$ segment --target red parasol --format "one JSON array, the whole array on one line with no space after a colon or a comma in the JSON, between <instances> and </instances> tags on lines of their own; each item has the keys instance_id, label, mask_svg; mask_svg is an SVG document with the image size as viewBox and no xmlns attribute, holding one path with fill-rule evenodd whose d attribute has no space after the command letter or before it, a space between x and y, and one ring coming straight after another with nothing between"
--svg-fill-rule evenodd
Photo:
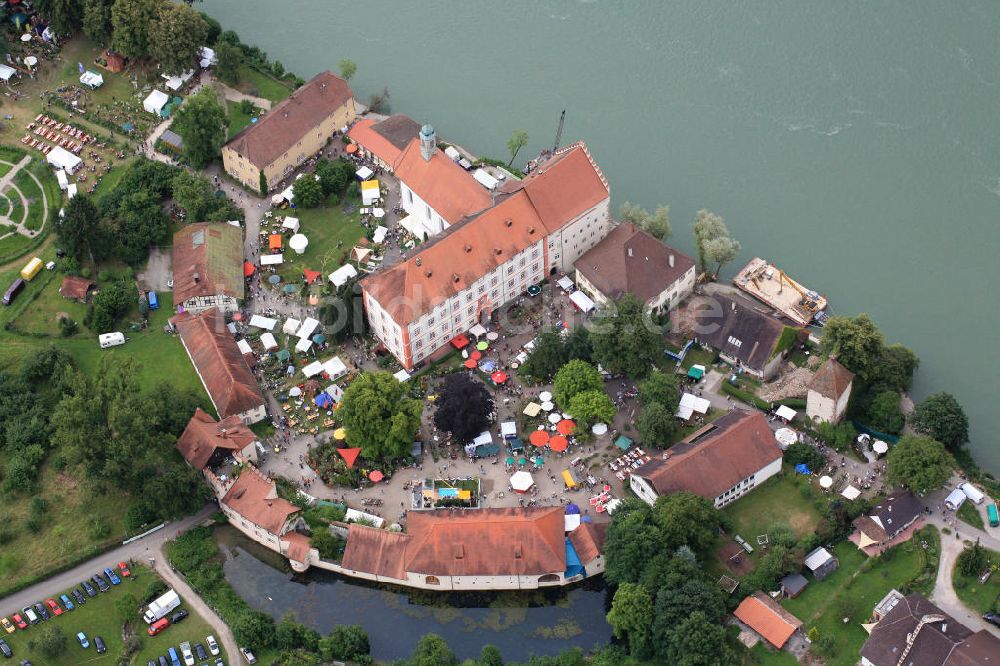
<instances>
[{"instance_id":1,"label":"red parasol","mask_svg":"<svg viewBox=\"0 0 1000 666\"><path fill-rule=\"evenodd\" d=\"M369 478L372 482L377 483L381 481L384 477L383 472L376 470L374 470L369 473Z\"/></svg>"},{"instance_id":2,"label":"red parasol","mask_svg":"<svg viewBox=\"0 0 1000 666\"><path fill-rule=\"evenodd\" d=\"M477 366L477 362L474 358L470 358L466 360L465 359L464 365L466 368L471 369L475 369Z\"/></svg>"},{"instance_id":3,"label":"red parasol","mask_svg":"<svg viewBox=\"0 0 1000 666\"><path fill-rule=\"evenodd\" d=\"M358 145L353 143L350 144L345 147L345 152L348 154L353 154L357 152L358 150Z\"/></svg>"},{"instance_id":4,"label":"red parasol","mask_svg":"<svg viewBox=\"0 0 1000 666\"><path fill-rule=\"evenodd\" d=\"M243 272L245 277L249 277L253 275L255 271L255 265L249 262L244 262L243 268Z\"/></svg>"},{"instance_id":5,"label":"red parasol","mask_svg":"<svg viewBox=\"0 0 1000 666\"><path fill-rule=\"evenodd\" d=\"M499 384L504 383L507 379L507 374L504 372L499 370L492 373L491 378L494 383Z\"/></svg>"},{"instance_id":6,"label":"red parasol","mask_svg":"<svg viewBox=\"0 0 1000 666\"><path fill-rule=\"evenodd\" d=\"M307 284L312 284L321 276L321 272L308 269L303 269L303 275L304 279Z\"/></svg>"},{"instance_id":7,"label":"red parasol","mask_svg":"<svg viewBox=\"0 0 1000 666\"><path fill-rule=\"evenodd\" d=\"M550 439L549 431L541 430L536 430L529 436L529 442L536 447L543 447Z\"/></svg>"},{"instance_id":8,"label":"red parasol","mask_svg":"<svg viewBox=\"0 0 1000 666\"><path fill-rule=\"evenodd\" d=\"M336 448L337 453L341 455L345 462L348 468L352 468L362 448Z\"/></svg>"},{"instance_id":9,"label":"red parasol","mask_svg":"<svg viewBox=\"0 0 1000 666\"><path fill-rule=\"evenodd\" d=\"M571 420L567 419L563 419L557 423L557 430L560 434L565 435L570 435L574 430L576 426L575 422Z\"/></svg>"},{"instance_id":10,"label":"red parasol","mask_svg":"<svg viewBox=\"0 0 1000 666\"><path fill-rule=\"evenodd\" d=\"M232 315L232 319L235 321L241 321L242 319L242 314L238 312L237 312Z\"/></svg>"},{"instance_id":11,"label":"red parasol","mask_svg":"<svg viewBox=\"0 0 1000 666\"><path fill-rule=\"evenodd\" d=\"M548 445L551 450L555 452L563 452L567 450L568 446L568 441L566 437L562 435L555 435L550 438Z\"/></svg>"},{"instance_id":12,"label":"red parasol","mask_svg":"<svg viewBox=\"0 0 1000 666\"><path fill-rule=\"evenodd\" d=\"M469 359L476 361L478 361L482 358L482 354L480 351L476 350L469 354Z\"/></svg>"}]
</instances>

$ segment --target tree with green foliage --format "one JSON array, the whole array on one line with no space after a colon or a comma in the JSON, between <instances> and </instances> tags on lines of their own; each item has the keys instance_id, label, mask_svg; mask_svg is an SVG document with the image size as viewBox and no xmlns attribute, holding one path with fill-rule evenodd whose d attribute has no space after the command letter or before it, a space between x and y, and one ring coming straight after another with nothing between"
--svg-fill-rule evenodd
<instances>
[{"instance_id":1,"label":"tree with green foliage","mask_svg":"<svg viewBox=\"0 0 1000 666\"><path fill-rule=\"evenodd\" d=\"M652 511L653 522L659 527L664 538L667 549L672 551L686 545L698 555L705 555L710 551L715 541L717 531L722 527L722 514L715 509L712 501L686 491L681 491L657 499Z\"/></svg>"},{"instance_id":2,"label":"tree with green foliage","mask_svg":"<svg viewBox=\"0 0 1000 666\"><path fill-rule=\"evenodd\" d=\"M823 468L827 463L826 457L815 447L803 442L796 442L788 447L784 454L784 463L792 467L796 466L800 464L804 464L812 471L816 472Z\"/></svg>"},{"instance_id":3,"label":"tree with green foliage","mask_svg":"<svg viewBox=\"0 0 1000 666\"><path fill-rule=\"evenodd\" d=\"M215 188L209 180L196 173L181 169L174 178L172 182L173 199L186 213L186 219L190 222L198 222L206 219L207 214L218 205L219 201L215 194Z\"/></svg>"},{"instance_id":4,"label":"tree with green foliage","mask_svg":"<svg viewBox=\"0 0 1000 666\"><path fill-rule=\"evenodd\" d=\"M167 2L161 5L149 34L149 52L158 62L165 73L178 75L193 68L200 55L200 50L207 42L208 26L201 14L185 4Z\"/></svg>"},{"instance_id":5,"label":"tree with green foliage","mask_svg":"<svg viewBox=\"0 0 1000 666\"><path fill-rule=\"evenodd\" d=\"M82 28L87 37L101 45L107 45L112 37L112 6L115 0L84 0L83 5Z\"/></svg>"},{"instance_id":6,"label":"tree with green foliage","mask_svg":"<svg viewBox=\"0 0 1000 666\"><path fill-rule=\"evenodd\" d=\"M672 413L676 411L680 398L681 393L676 374L658 371L652 373L638 385L638 397L640 404L645 407L655 403L659 403Z\"/></svg>"},{"instance_id":7,"label":"tree with green foliage","mask_svg":"<svg viewBox=\"0 0 1000 666\"><path fill-rule=\"evenodd\" d=\"M308 174L294 181L293 188L294 200L297 208L309 209L319 206L323 201L323 194L320 182L310 174Z\"/></svg>"},{"instance_id":8,"label":"tree with green foliage","mask_svg":"<svg viewBox=\"0 0 1000 666\"><path fill-rule=\"evenodd\" d=\"M678 430L675 414L667 409L663 404L656 402L643 407L636 423L639 442L645 445L660 448L667 448L674 443L674 439Z\"/></svg>"},{"instance_id":9,"label":"tree with green foliage","mask_svg":"<svg viewBox=\"0 0 1000 666\"><path fill-rule=\"evenodd\" d=\"M869 425L877 430L891 434L897 434L901 432L906 420L901 409L901 395L894 390L888 390L877 393L869 405L867 411L867 417Z\"/></svg>"},{"instance_id":10,"label":"tree with green foliage","mask_svg":"<svg viewBox=\"0 0 1000 666\"><path fill-rule=\"evenodd\" d=\"M443 638L435 633L429 633L421 637L411 657L407 662L407 666L459 666L459 658L452 652Z\"/></svg>"},{"instance_id":11,"label":"tree with green foliage","mask_svg":"<svg viewBox=\"0 0 1000 666\"><path fill-rule=\"evenodd\" d=\"M504 662L500 651L496 646L489 644L483 646L479 657L476 661L476 666L504 666Z\"/></svg>"},{"instance_id":12,"label":"tree with green foliage","mask_svg":"<svg viewBox=\"0 0 1000 666\"><path fill-rule=\"evenodd\" d=\"M263 170L259 170L259 192L261 197L266 197L268 192L268 184L266 176Z\"/></svg>"},{"instance_id":13,"label":"tree with green foliage","mask_svg":"<svg viewBox=\"0 0 1000 666\"><path fill-rule=\"evenodd\" d=\"M537 380L546 381L551 380L559 370L568 360L563 340L559 332L553 328L545 328L536 337L534 346L524 363L519 367L519 373Z\"/></svg>"},{"instance_id":14,"label":"tree with green foliage","mask_svg":"<svg viewBox=\"0 0 1000 666\"><path fill-rule=\"evenodd\" d=\"M59 625L48 623L40 629L37 641L40 652L46 657L50 659L55 659L64 653L68 646L68 638L65 632Z\"/></svg>"},{"instance_id":15,"label":"tree with green foliage","mask_svg":"<svg viewBox=\"0 0 1000 666\"><path fill-rule=\"evenodd\" d=\"M148 258L150 246L162 243L167 239L169 220L161 207L161 197L148 191L138 190L122 195L117 201L117 206L113 213L103 220L103 225L114 240L114 255L129 265L134 266L141 264ZM96 255L98 248L93 248Z\"/></svg>"},{"instance_id":16,"label":"tree with green foliage","mask_svg":"<svg viewBox=\"0 0 1000 666\"><path fill-rule=\"evenodd\" d=\"M317 652L320 638L319 633L297 621L293 613L289 612L285 614L277 625L274 636L273 643L280 650L304 650L308 652Z\"/></svg>"},{"instance_id":17,"label":"tree with green foliage","mask_svg":"<svg viewBox=\"0 0 1000 666\"><path fill-rule=\"evenodd\" d=\"M578 359L591 362L592 358L592 347L590 339L590 331L584 326L577 326L572 328L563 341L564 352L566 361L574 359Z\"/></svg>"},{"instance_id":18,"label":"tree with green foliage","mask_svg":"<svg viewBox=\"0 0 1000 666\"><path fill-rule=\"evenodd\" d=\"M232 625L232 631L239 645L258 650L271 646L274 640L276 628L274 620L269 614L254 610L246 610L236 618L236 620Z\"/></svg>"},{"instance_id":19,"label":"tree with green foliage","mask_svg":"<svg viewBox=\"0 0 1000 666\"><path fill-rule=\"evenodd\" d=\"M348 58L343 58L338 63L338 68L342 78L346 81L349 81L355 74L357 70L357 64L352 60Z\"/></svg>"},{"instance_id":20,"label":"tree with green foliage","mask_svg":"<svg viewBox=\"0 0 1000 666\"><path fill-rule=\"evenodd\" d=\"M776 589L780 583L781 578L800 569L805 554L801 549L779 544L771 544L765 554L760 559L754 569L745 580L748 589L761 589L766 591Z\"/></svg>"},{"instance_id":21,"label":"tree with green foliage","mask_svg":"<svg viewBox=\"0 0 1000 666\"><path fill-rule=\"evenodd\" d=\"M857 435L857 431L853 427L850 422L845 422L835 425L826 421L820 421L815 427L817 438L828 446L837 451L843 451L850 447Z\"/></svg>"},{"instance_id":22,"label":"tree with green foliage","mask_svg":"<svg viewBox=\"0 0 1000 666\"><path fill-rule=\"evenodd\" d=\"M407 396L407 386L399 382L388 372L366 372L358 376L345 391L338 413L342 426L346 429L346 440L349 446L362 448L362 456L371 461L406 455L411 449L414 436L419 426L422 409L421 403Z\"/></svg>"},{"instance_id":23,"label":"tree with green foliage","mask_svg":"<svg viewBox=\"0 0 1000 666\"><path fill-rule=\"evenodd\" d=\"M683 622L697 612L702 613L707 621L720 624L725 614L725 606L719 588L700 577L683 582L679 587L662 587L656 595L652 625L653 643L657 655L664 658L673 653L675 640L679 634L679 630Z\"/></svg>"},{"instance_id":24,"label":"tree with green foliage","mask_svg":"<svg viewBox=\"0 0 1000 666\"><path fill-rule=\"evenodd\" d=\"M608 528L604 549L606 564L605 577L610 583L619 585L628 582L638 582L644 569L650 561L665 549L665 540L660 530L652 521L650 508L634 498L630 498L627 505L619 507L613 520Z\"/></svg>"},{"instance_id":25,"label":"tree with green foliage","mask_svg":"<svg viewBox=\"0 0 1000 666\"><path fill-rule=\"evenodd\" d=\"M674 633L669 652L669 662L678 666L724 666L739 663L740 659L727 641L725 627L719 623L711 621L705 613L699 609L680 621Z\"/></svg>"},{"instance_id":26,"label":"tree with green foliage","mask_svg":"<svg viewBox=\"0 0 1000 666\"><path fill-rule=\"evenodd\" d=\"M891 344L883 348L879 363L875 366L873 382L885 385L900 391L907 391L912 384L913 376L919 364L919 360L912 350L899 344Z\"/></svg>"},{"instance_id":27,"label":"tree with green foliage","mask_svg":"<svg viewBox=\"0 0 1000 666\"><path fill-rule=\"evenodd\" d=\"M334 194L343 194L354 178L355 166L350 162L344 159L330 160L322 159L317 162L316 173L319 177L323 195L328 197Z\"/></svg>"},{"instance_id":28,"label":"tree with green foliage","mask_svg":"<svg viewBox=\"0 0 1000 666\"><path fill-rule=\"evenodd\" d=\"M140 603L137 597L130 592L125 592L116 599L115 604L116 613L120 621L124 623L133 620L140 611Z\"/></svg>"},{"instance_id":29,"label":"tree with green foliage","mask_svg":"<svg viewBox=\"0 0 1000 666\"><path fill-rule=\"evenodd\" d=\"M954 461L942 443L928 437L908 435L901 438L890 450L887 457L886 480L892 485L906 487L918 493L924 493L941 487L950 477L954 468Z\"/></svg>"},{"instance_id":30,"label":"tree with green foliage","mask_svg":"<svg viewBox=\"0 0 1000 666\"><path fill-rule=\"evenodd\" d=\"M243 61L243 52L238 46L225 41L220 38L215 47L216 62L215 67L215 74L218 79L231 86L237 85L240 81L240 71Z\"/></svg>"},{"instance_id":31,"label":"tree with green foliage","mask_svg":"<svg viewBox=\"0 0 1000 666\"><path fill-rule=\"evenodd\" d=\"M220 22L207 14L203 12L199 12L207 27L206 44L210 47L214 47L217 42L219 37L222 32L222 26Z\"/></svg>"},{"instance_id":32,"label":"tree with green foliage","mask_svg":"<svg viewBox=\"0 0 1000 666\"><path fill-rule=\"evenodd\" d=\"M707 259L716 264L716 268L713 274L713 279L717 278L723 266L736 258L741 251L742 247L740 242L728 236L713 238L704 243L704 252Z\"/></svg>"},{"instance_id":33,"label":"tree with green foliage","mask_svg":"<svg viewBox=\"0 0 1000 666\"><path fill-rule=\"evenodd\" d=\"M50 25L57 33L65 35L72 33L81 28L83 21L83 6L80 0L35 0L34 5L37 10L48 19Z\"/></svg>"},{"instance_id":34,"label":"tree with green foliage","mask_svg":"<svg viewBox=\"0 0 1000 666\"><path fill-rule=\"evenodd\" d=\"M615 405L604 390L589 390L578 393L572 397L569 403L569 410L581 430L587 431L593 424L598 422L608 424L612 423L617 411Z\"/></svg>"},{"instance_id":35,"label":"tree with green foliage","mask_svg":"<svg viewBox=\"0 0 1000 666\"><path fill-rule=\"evenodd\" d=\"M183 138L185 156L197 170L205 167L220 155L220 150L225 140L228 121L224 107L220 104L216 93L211 87L205 87L195 94L187 98L177 112L171 128Z\"/></svg>"},{"instance_id":36,"label":"tree with green foliage","mask_svg":"<svg viewBox=\"0 0 1000 666\"><path fill-rule=\"evenodd\" d=\"M607 615L607 622L612 628L614 636L619 639L627 640L631 655L638 660L647 659L651 656L652 642L653 599L643 586L632 583L623 583L614 593L611 609Z\"/></svg>"},{"instance_id":37,"label":"tree with green foliage","mask_svg":"<svg viewBox=\"0 0 1000 666\"><path fill-rule=\"evenodd\" d=\"M824 355L836 357L837 361L853 372L863 381L868 382L876 376L883 354L884 336L866 312L854 317L831 317L824 326L821 347L821 351Z\"/></svg>"},{"instance_id":38,"label":"tree with green foliage","mask_svg":"<svg viewBox=\"0 0 1000 666\"><path fill-rule=\"evenodd\" d=\"M339 561L341 556L340 550L343 545L342 541L335 537L327 527L320 527L313 530L310 539L310 545L318 551L321 558L332 561Z\"/></svg>"},{"instance_id":39,"label":"tree with green foliage","mask_svg":"<svg viewBox=\"0 0 1000 666\"><path fill-rule=\"evenodd\" d=\"M164 0L116 0L111 9L112 33L112 44L115 50L128 58L135 59L142 58L150 54L151 44L151 33L159 15L160 8L165 4Z\"/></svg>"},{"instance_id":40,"label":"tree with green foliage","mask_svg":"<svg viewBox=\"0 0 1000 666\"><path fill-rule=\"evenodd\" d=\"M85 195L79 195L69 200L62 216L55 216L54 225L61 247L70 256L82 263L92 256L91 249L93 243L99 242L103 234L100 228L100 217L96 206L91 198Z\"/></svg>"},{"instance_id":41,"label":"tree with green foliage","mask_svg":"<svg viewBox=\"0 0 1000 666\"><path fill-rule=\"evenodd\" d=\"M643 378L650 372L656 359L661 358L663 347L662 337L654 328L641 302L633 294L627 294L597 314L591 333L594 360L611 374L624 374L633 379Z\"/></svg>"},{"instance_id":42,"label":"tree with green foliage","mask_svg":"<svg viewBox=\"0 0 1000 666\"><path fill-rule=\"evenodd\" d=\"M722 266L736 257L741 249L740 243L732 238L723 218L709 211L703 209L698 211L694 225L694 232L699 258L699 263L703 272L708 272L710 263L718 264L712 278L717 277Z\"/></svg>"},{"instance_id":43,"label":"tree with green foliage","mask_svg":"<svg viewBox=\"0 0 1000 666\"><path fill-rule=\"evenodd\" d=\"M126 314L136 303L136 293L134 288L126 282L121 280L117 280L103 286L94 294L85 324L93 331L98 334L110 332L116 329L118 320Z\"/></svg>"},{"instance_id":44,"label":"tree with green foliage","mask_svg":"<svg viewBox=\"0 0 1000 666\"><path fill-rule=\"evenodd\" d=\"M370 644L368 635L360 625L336 625L328 635L320 639L319 644L320 656L326 661L340 660L347 661L361 661L370 656Z\"/></svg>"},{"instance_id":45,"label":"tree with green foliage","mask_svg":"<svg viewBox=\"0 0 1000 666\"><path fill-rule=\"evenodd\" d=\"M512 135L508 140L506 145L511 156L507 166L510 167L520 150L526 146L529 140L528 133L523 130L515 130Z\"/></svg>"},{"instance_id":46,"label":"tree with green foliage","mask_svg":"<svg viewBox=\"0 0 1000 666\"><path fill-rule=\"evenodd\" d=\"M963 576L969 578L978 578L986 569L989 564L989 554L981 545L977 538L976 542L966 547L959 555L956 562L959 573Z\"/></svg>"},{"instance_id":47,"label":"tree with green foliage","mask_svg":"<svg viewBox=\"0 0 1000 666\"><path fill-rule=\"evenodd\" d=\"M659 240L664 241L673 234L669 220L669 207L662 205L658 206L655 213L650 213L640 206L626 201L620 208L620 216L623 221L630 222Z\"/></svg>"},{"instance_id":48,"label":"tree with green foliage","mask_svg":"<svg viewBox=\"0 0 1000 666\"><path fill-rule=\"evenodd\" d=\"M569 361L563 365L555 375L553 393L556 403L566 409L570 406L570 402L575 395L588 391L603 391L604 387L602 376L595 367L584 361L576 359Z\"/></svg>"},{"instance_id":49,"label":"tree with green foliage","mask_svg":"<svg viewBox=\"0 0 1000 666\"><path fill-rule=\"evenodd\" d=\"M953 451L959 451L969 440L969 424L968 419L962 407L955 397L949 393L940 392L929 396L916 406L909 419L910 426L916 431L943 443L946 447Z\"/></svg>"}]
</instances>

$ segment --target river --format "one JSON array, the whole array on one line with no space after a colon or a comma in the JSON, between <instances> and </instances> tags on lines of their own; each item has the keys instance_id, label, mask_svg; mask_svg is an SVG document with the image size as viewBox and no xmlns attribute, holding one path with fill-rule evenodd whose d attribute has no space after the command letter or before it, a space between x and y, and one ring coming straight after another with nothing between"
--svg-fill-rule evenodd
<instances>
[{"instance_id":1,"label":"river","mask_svg":"<svg viewBox=\"0 0 1000 666\"><path fill-rule=\"evenodd\" d=\"M532 654L549 655L575 645L587 649L609 642L612 633L605 620L607 595L600 579L565 590L525 593L453 594L406 592L386 589L318 570L294 576L283 558L244 537L233 527L220 527L214 532L227 557L224 567L225 575L238 594L256 609L270 613L278 621L291 610L300 621L325 635L337 624L360 624L370 636L373 657L382 662L410 656L420 636L433 631L445 638L450 648L462 659L476 657L485 643L499 647L506 661L527 661Z\"/></svg>"},{"instance_id":2,"label":"river","mask_svg":"<svg viewBox=\"0 0 1000 666\"><path fill-rule=\"evenodd\" d=\"M744 249L736 264L757 255L770 258L802 283L827 295L835 314L870 313L889 338L912 347L922 359L913 390L916 400L941 389L956 394L971 419L973 453L984 467L1000 473L1000 412L993 404L1000 392L1000 356L994 349L1000 324L996 287L1000 249L1000 138L995 113L1000 106L1000 3L990 0L944 3L916 0L824 2L817 0L694 0L613 2L537 0L532 2L335 0L206 0L197 6L306 79L348 56L360 65L352 84L359 101L388 86L393 109L434 125L439 134L480 154L506 158L505 142L514 129L526 129L532 139L518 162L553 143L560 110L567 111L562 143L585 139L610 182L615 203L670 204L675 245L692 252L691 222L700 207L722 214Z\"/></svg>"}]
</instances>

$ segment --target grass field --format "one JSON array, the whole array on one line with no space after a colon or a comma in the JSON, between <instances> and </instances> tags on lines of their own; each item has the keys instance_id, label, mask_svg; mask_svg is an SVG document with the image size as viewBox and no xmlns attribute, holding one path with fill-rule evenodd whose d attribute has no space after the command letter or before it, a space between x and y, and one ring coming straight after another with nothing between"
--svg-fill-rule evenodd
<instances>
[{"instance_id":1,"label":"grass field","mask_svg":"<svg viewBox=\"0 0 1000 666\"><path fill-rule=\"evenodd\" d=\"M984 522L977 506L971 500L963 503L957 512L957 517L964 522L980 530L985 530Z\"/></svg>"},{"instance_id":2,"label":"grass field","mask_svg":"<svg viewBox=\"0 0 1000 666\"><path fill-rule=\"evenodd\" d=\"M122 162L118 162L101 180L97 185L95 192L90 196L95 200L115 188L125 173L136 160L136 158L129 158Z\"/></svg>"},{"instance_id":3,"label":"grass field","mask_svg":"<svg viewBox=\"0 0 1000 666\"><path fill-rule=\"evenodd\" d=\"M750 652L752 661L750 663L762 666L796 666L799 662L791 653L783 651L777 651L770 649L762 642L756 645Z\"/></svg>"},{"instance_id":4,"label":"grass field","mask_svg":"<svg viewBox=\"0 0 1000 666\"><path fill-rule=\"evenodd\" d=\"M769 527L777 523L787 524L800 538L814 531L820 520L821 516L809 498L803 496L799 486L795 483L793 474L786 470L784 474L774 477L722 510L724 515L732 521L735 532L752 544L756 544L756 536L767 533Z\"/></svg>"},{"instance_id":5,"label":"grass field","mask_svg":"<svg viewBox=\"0 0 1000 666\"><path fill-rule=\"evenodd\" d=\"M241 91L254 96L265 98L275 103L287 98L293 89L284 83L249 66L243 65L240 69L240 83L238 87Z\"/></svg>"},{"instance_id":6,"label":"grass field","mask_svg":"<svg viewBox=\"0 0 1000 666\"><path fill-rule=\"evenodd\" d=\"M227 101L226 104L229 124L228 131L228 138L231 139L238 133L250 124L251 115L245 113L241 110L239 102ZM260 115L259 109L255 115Z\"/></svg>"},{"instance_id":7,"label":"grass field","mask_svg":"<svg viewBox=\"0 0 1000 666\"><path fill-rule=\"evenodd\" d=\"M28 212L24 224L30 230L36 231L40 230L44 221L44 208L42 192L38 185L27 171L23 169L14 177L14 181L28 203Z\"/></svg>"},{"instance_id":8,"label":"grass field","mask_svg":"<svg viewBox=\"0 0 1000 666\"><path fill-rule=\"evenodd\" d=\"M50 666L76 666L82 664L116 664L123 646L122 623L116 605L126 592L141 598L147 585L155 574L143 566L132 566L133 577L122 580L121 584L94 598L88 598L87 603L48 621L62 629L68 638L66 650L56 658L45 657L28 643L35 641L43 623L4 637L12 649L15 659L28 659L34 664ZM166 654L168 646L176 647L183 641L204 643L205 637L213 632L209 624L182 601L182 608L189 610L190 616L176 626L172 626L155 637L148 637L146 627L137 610L130 622L132 629L142 642L142 648L131 663L143 664L161 654ZM108 650L99 656L93 644L93 636L101 636ZM91 644L88 649L83 649L75 637L80 630L84 632Z\"/></svg>"},{"instance_id":9,"label":"grass field","mask_svg":"<svg viewBox=\"0 0 1000 666\"><path fill-rule=\"evenodd\" d=\"M825 656L826 666L853 666L857 661L860 648L868 635L860 625L869 619L876 603L892 589L903 587L923 572L928 555L916 539L897 546L878 558L869 559L853 544L845 540L834 546L833 553L841 564L835 572L822 581L816 581L809 576L809 584L798 598L782 600L781 605L803 622L802 631L807 632L814 627L818 628L820 638L827 636L830 643L829 651ZM939 549L939 542L932 538L935 555Z\"/></svg>"},{"instance_id":10,"label":"grass field","mask_svg":"<svg viewBox=\"0 0 1000 666\"><path fill-rule=\"evenodd\" d=\"M285 263L281 265L280 273L285 283L301 284L303 269L320 270L323 279L343 264L342 258L346 255L364 234L365 229L361 226L357 212L346 213L339 207L332 208L297 209L284 211L287 216L297 217L300 222L300 232L306 235L310 242L304 254L298 255L286 248L284 255ZM280 218L275 227L280 228ZM262 244L266 244L266 238Z\"/></svg>"},{"instance_id":11,"label":"grass field","mask_svg":"<svg viewBox=\"0 0 1000 666\"><path fill-rule=\"evenodd\" d=\"M981 584L977 577L968 578L961 575L956 567L953 573L953 585L956 593L961 601L967 606L974 609L979 613L983 613L1000 609L1000 573L994 572L985 584ZM988 550L991 564L1000 565L1000 553Z\"/></svg>"}]
</instances>

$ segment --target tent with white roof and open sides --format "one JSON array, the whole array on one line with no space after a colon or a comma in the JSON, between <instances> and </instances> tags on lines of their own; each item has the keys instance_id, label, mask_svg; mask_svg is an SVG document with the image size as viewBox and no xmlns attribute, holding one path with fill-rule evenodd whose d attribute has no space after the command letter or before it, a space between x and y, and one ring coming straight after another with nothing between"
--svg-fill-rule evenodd
<instances>
[{"instance_id":1,"label":"tent with white roof and open sides","mask_svg":"<svg viewBox=\"0 0 1000 666\"><path fill-rule=\"evenodd\" d=\"M157 89L153 89L143 102L143 107L145 111L158 116L169 101L169 96L165 93Z\"/></svg>"},{"instance_id":2,"label":"tent with white roof and open sides","mask_svg":"<svg viewBox=\"0 0 1000 666\"><path fill-rule=\"evenodd\" d=\"M342 266L329 275L329 281L337 288L339 288L348 282L350 279L358 276L358 272L353 265L347 264Z\"/></svg>"},{"instance_id":3,"label":"tent with white roof and open sides","mask_svg":"<svg viewBox=\"0 0 1000 666\"><path fill-rule=\"evenodd\" d=\"M7 82L16 74L17 70L14 68L4 64L0 64L0 80Z\"/></svg>"},{"instance_id":4,"label":"tent with white roof and open sides","mask_svg":"<svg viewBox=\"0 0 1000 666\"><path fill-rule=\"evenodd\" d=\"M80 83L92 89L96 89L104 84L103 76L99 73L87 69L80 77Z\"/></svg>"},{"instance_id":5,"label":"tent with white roof and open sides","mask_svg":"<svg viewBox=\"0 0 1000 666\"><path fill-rule=\"evenodd\" d=\"M59 146L54 146L46 155L46 159L49 164L56 169L62 169L69 175L73 175L82 163L82 159Z\"/></svg>"}]
</instances>

